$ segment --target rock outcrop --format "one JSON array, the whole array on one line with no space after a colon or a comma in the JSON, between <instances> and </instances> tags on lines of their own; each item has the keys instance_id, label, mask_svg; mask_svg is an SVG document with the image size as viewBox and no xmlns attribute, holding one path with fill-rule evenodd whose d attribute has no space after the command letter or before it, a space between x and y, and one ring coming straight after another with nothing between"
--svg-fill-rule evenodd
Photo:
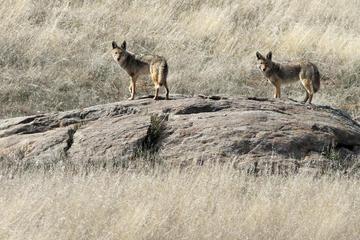
<instances>
[{"instance_id":1,"label":"rock outcrop","mask_svg":"<svg viewBox=\"0 0 360 240\"><path fill-rule=\"evenodd\" d=\"M0 120L0 159L16 159L35 164L44 164L55 161L65 161L80 164L102 164L125 165L139 158L152 158L158 161L185 166L190 163L203 164L208 161L231 162L237 167L252 172L280 173L297 172L306 169L322 170L334 166L349 172L359 162L360 148L360 124L343 112L326 106L309 106L287 100L278 100L255 98L236 98L226 99L215 97L189 97L175 96L173 100L165 101L156 101L146 98L95 106L83 109Z\"/></svg>"}]
</instances>

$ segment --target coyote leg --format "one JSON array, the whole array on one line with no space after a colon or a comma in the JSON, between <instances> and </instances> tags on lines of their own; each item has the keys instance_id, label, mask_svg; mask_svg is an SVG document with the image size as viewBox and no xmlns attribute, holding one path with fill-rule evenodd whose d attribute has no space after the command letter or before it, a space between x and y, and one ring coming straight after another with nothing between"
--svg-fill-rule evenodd
<instances>
[{"instance_id":1,"label":"coyote leg","mask_svg":"<svg viewBox=\"0 0 360 240\"><path fill-rule=\"evenodd\" d=\"M165 83L164 86L166 90L166 100L169 100L169 89L167 85L167 83Z\"/></svg>"},{"instance_id":2,"label":"coyote leg","mask_svg":"<svg viewBox=\"0 0 360 240\"><path fill-rule=\"evenodd\" d=\"M301 81L306 91L306 96L304 100L304 103L306 103L307 99L310 105L313 103L311 103L313 96L313 88L311 80L306 79L302 79Z\"/></svg>"},{"instance_id":3,"label":"coyote leg","mask_svg":"<svg viewBox=\"0 0 360 240\"><path fill-rule=\"evenodd\" d=\"M274 87L275 85L274 98L280 98L281 94L280 83L279 82L275 82Z\"/></svg>"},{"instance_id":4,"label":"coyote leg","mask_svg":"<svg viewBox=\"0 0 360 240\"><path fill-rule=\"evenodd\" d=\"M158 99L159 89L160 88L159 81L159 73L157 68L153 65L150 69L151 77L155 87L155 94L153 99L156 100Z\"/></svg>"},{"instance_id":5,"label":"coyote leg","mask_svg":"<svg viewBox=\"0 0 360 240\"><path fill-rule=\"evenodd\" d=\"M129 88L129 92L131 88L131 97L127 99L132 100L133 100L136 92L136 79L137 78L133 77L132 76L131 81Z\"/></svg>"},{"instance_id":6,"label":"coyote leg","mask_svg":"<svg viewBox=\"0 0 360 240\"><path fill-rule=\"evenodd\" d=\"M159 90L160 86L156 84L155 87L155 95L153 99L155 100L159 100L158 99Z\"/></svg>"},{"instance_id":7,"label":"coyote leg","mask_svg":"<svg viewBox=\"0 0 360 240\"><path fill-rule=\"evenodd\" d=\"M277 90L275 86L274 92L274 96L272 97L277 98Z\"/></svg>"},{"instance_id":8,"label":"coyote leg","mask_svg":"<svg viewBox=\"0 0 360 240\"><path fill-rule=\"evenodd\" d=\"M307 91L306 90L306 95L303 101L303 103L306 103L309 98L309 95Z\"/></svg>"},{"instance_id":9,"label":"coyote leg","mask_svg":"<svg viewBox=\"0 0 360 240\"><path fill-rule=\"evenodd\" d=\"M309 92L309 104L312 105L312 102L311 104L313 96L313 94L312 90L310 94Z\"/></svg>"}]
</instances>

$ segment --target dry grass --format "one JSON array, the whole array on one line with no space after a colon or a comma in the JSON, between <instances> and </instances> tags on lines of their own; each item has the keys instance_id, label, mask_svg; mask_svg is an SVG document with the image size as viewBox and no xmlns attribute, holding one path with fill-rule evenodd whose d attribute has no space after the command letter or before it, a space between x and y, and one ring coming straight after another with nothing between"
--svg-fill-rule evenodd
<instances>
[{"instance_id":1,"label":"dry grass","mask_svg":"<svg viewBox=\"0 0 360 240\"><path fill-rule=\"evenodd\" d=\"M172 92L191 94L217 94L271 96L270 87L255 67L255 51L265 52L273 50L275 60L284 61L304 58L309 59L318 65L323 76L321 92L315 96L314 104L330 104L346 109L354 116L359 115L359 95L360 55L356 53L360 47L360 22L357 17L360 7L358 0L326 0L322 1L312 0L300 1L296 0L244 1L229 0L225 1L179 1L175 0L139 1L125 0L121 1L105 0L92 1L74 0L69 1L0 0L1 37L0 42L0 117L4 117L80 107L123 99L127 93L128 77L112 60L109 52L112 40L127 40L130 49L136 52L158 53L167 57L170 68L169 82ZM300 84L295 84L284 91L291 96L300 99L303 94ZM153 91L150 85L146 91Z\"/></svg>"},{"instance_id":2,"label":"dry grass","mask_svg":"<svg viewBox=\"0 0 360 240\"><path fill-rule=\"evenodd\" d=\"M0 239L12 240L17 239L155 239L316 239L357 239L360 234L360 184L358 180L335 177L325 177L318 179L307 176L282 177L278 176L266 177L258 177L246 176L234 170L217 166L205 167L198 168L193 167L186 170L157 168L153 171L126 171L115 173L103 171L96 171L87 175L69 175L60 171L50 174L29 173L9 179L4 177L0 179Z\"/></svg>"}]
</instances>

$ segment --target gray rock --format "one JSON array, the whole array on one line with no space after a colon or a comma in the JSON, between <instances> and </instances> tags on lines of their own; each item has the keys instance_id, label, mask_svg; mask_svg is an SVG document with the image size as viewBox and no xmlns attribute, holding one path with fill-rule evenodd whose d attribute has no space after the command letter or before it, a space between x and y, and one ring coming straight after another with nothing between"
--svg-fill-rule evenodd
<instances>
[{"instance_id":1,"label":"gray rock","mask_svg":"<svg viewBox=\"0 0 360 240\"><path fill-rule=\"evenodd\" d=\"M90 107L85 109L0 120L0 158L5 159L14 154L24 162L42 163L52 161L66 161L82 165L90 164L114 165L136 162L138 158L148 155L167 163L183 166L193 163L200 164L207 162L231 162L237 167L250 172L281 173L298 172L307 169L323 170L333 166L345 171L359 160L360 148L360 125L345 113L327 106L309 106L287 100L271 100L263 98L216 98L175 96L171 101L154 101L146 97L131 101L126 101Z\"/></svg>"}]
</instances>

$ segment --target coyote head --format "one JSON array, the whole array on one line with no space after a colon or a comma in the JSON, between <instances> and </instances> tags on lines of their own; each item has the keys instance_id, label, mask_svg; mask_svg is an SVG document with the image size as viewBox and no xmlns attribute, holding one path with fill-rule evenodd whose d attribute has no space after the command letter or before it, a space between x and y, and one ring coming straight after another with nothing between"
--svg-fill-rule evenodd
<instances>
[{"instance_id":1,"label":"coyote head","mask_svg":"<svg viewBox=\"0 0 360 240\"><path fill-rule=\"evenodd\" d=\"M263 55L258 52L256 52L256 55L259 62L258 68L259 66L259 68L267 78L268 77L272 74L273 70L274 72L275 65L273 61L272 60L272 53L271 51L264 57Z\"/></svg>"},{"instance_id":2,"label":"coyote head","mask_svg":"<svg viewBox=\"0 0 360 240\"><path fill-rule=\"evenodd\" d=\"M125 60L127 55L126 46L126 41L123 42L120 47L119 47L115 41L113 41L112 44L113 49L112 50L112 55L115 61L119 63L121 63Z\"/></svg>"}]
</instances>

